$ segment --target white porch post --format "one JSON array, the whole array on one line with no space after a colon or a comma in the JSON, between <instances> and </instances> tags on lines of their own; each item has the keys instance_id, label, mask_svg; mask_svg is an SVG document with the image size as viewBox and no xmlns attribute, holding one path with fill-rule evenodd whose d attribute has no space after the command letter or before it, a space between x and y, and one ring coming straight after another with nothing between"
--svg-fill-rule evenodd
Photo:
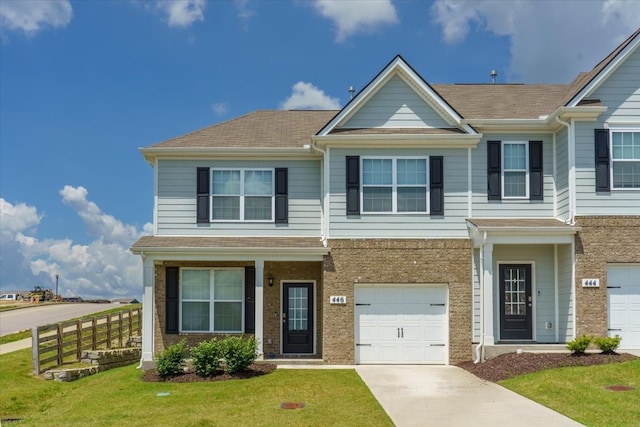
<instances>
[{"instance_id":1,"label":"white porch post","mask_svg":"<svg viewBox=\"0 0 640 427\"><path fill-rule=\"evenodd\" d=\"M491 345L495 344L494 331L494 309L493 276L493 243L486 243L483 248L484 252L483 263L483 269L484 273L483 278L483 287L484 298L482 302L484 314L484 343L487 345Z\"/></svg>"},{"instance_id":2,"label":"white porch post","mask_svg":"<svg viewBox=\"0 0 640 427\"><path fill-rule=\"evenodd\" d=\"M255 262L255 336L257 343L257 349L258 359L261 360L264 358L263 335L263 313L264 297L263 293L264 287L263 279L264 275L264 259L256 259Z\"/></svg>"},{"instance_id":3,"label":"white porch post","mask_svg":"<svg viewBox=\"0 0 640 427\"><path fill-rule=\"evenodd\" d=\"M143 253L142 257L143 261L143 292L142 305L143 309L142 330L142 363L153 361L154 337L153 323L154 303L154 287L155 283L154 262L151 257L146 257Z\"/></svg>"}]
</instances>

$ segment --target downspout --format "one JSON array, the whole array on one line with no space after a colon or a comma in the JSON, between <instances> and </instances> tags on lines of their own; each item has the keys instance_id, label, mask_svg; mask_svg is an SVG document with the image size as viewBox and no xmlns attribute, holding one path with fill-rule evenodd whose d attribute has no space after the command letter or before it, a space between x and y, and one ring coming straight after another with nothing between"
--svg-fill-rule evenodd
<instances>
[{"instance_id":1,"label":"downspout","mask_svg":"<svg viewBox=\"0 0 640 427\"><path fill-rule=\"evenodd\" d=\"M573 126L573 121L569 123L562 121L557 115L555 119L558 123L566 127L568 132L567 136L568 148L568 176L569 198L569 218L565 221L571 225L575 225L575 173L575 146Z\"/></svg>"},{"instance_id":2,"label":"downspout","mask_svg":"<svg viewBox=\"0 0 640 427\"><path fill-rule=\"evenodd\" d=\"M327 152L316 145L316 141L312 140L311 147L313 151L316 151L322 154L322 170L321 189L322 201L321 205L322 217L321 222L322 226L321 235L321 240L325 248L327 245L327 235L328 221L326 216L327 214L327 206L328 202L326 192L328 188L328 165Z\"/></svg>"},{"instance_id":3,"label":"downspout","mask_svg":"<svg viewBox=\"0 0 640 427\"><path fill-rule=\"evenodd\" d=\"M144 261L146 257L144 251L141 251L140 254L143 264L143 296L144 294ZM141 369L143 365L143 355L141 350L141 357L139 363L139 365L134 369Z\"/></svg>"},{"instance_id":4,"label":"downspout","mask_svg":"<svg viewBox=\"0 0 640 427\"><path fill-rule=\"evenodd\" d=\"M478 344L475 350L476 356L474 360L476 364L482 361L482 356L484 344L485 335L484 320L485 316L484 297L484 259L485 245L487 238L487 231L484 231L483 237L480 248L480 275L479 279L480 287L480 332L480 339Z\"/></svg>"}]
</instances>

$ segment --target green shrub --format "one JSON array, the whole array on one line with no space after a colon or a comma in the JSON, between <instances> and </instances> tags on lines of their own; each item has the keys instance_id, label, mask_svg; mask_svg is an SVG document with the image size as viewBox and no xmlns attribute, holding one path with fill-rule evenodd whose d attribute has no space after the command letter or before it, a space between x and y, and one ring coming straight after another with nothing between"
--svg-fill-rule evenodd
<instances>
[{"instance_id":1,"label":"green shrub","mask_svg":"<svg viewBox=\"0 0 640 427\"><path fill-rule=\"evenodd\" d=\"M156 369L159 375L162 377L174 376L182 373L185 360L186 344L186 340L183 340L175 344L171 345L163 352L158 357L156 363Z\"/></svg>"},{"instance_id":2,"label":"green shrub","mask_svg":"<svg viewBox=\"0 0 640 427\"><path fill-rule=\"evenodd\" d=\"M191 354L195 371L198 376L207 377L216 375L220 367L221 360L224 356L222 342L217 340L215 337L210 340L201 342L195 347L191 348Z\"/></svg>"},{"instance_id":3,"label":"green shrub","mask_svg":"<svg viewBox=\"0 0 640 427\"><path fill-rule=\"evenodd\" d=\"M586 335L584 334L578 337L573 340L567 344L567 348L575 355L580 355L584 354L586 350L589 346L593 338L592 336Z\"/></svg>"},{"instance_id":4,"label":"green shrub","mask_svg":"<svg viewBox=\"0 0 640 427\"><path fill-rule=\"evenodd\" d=\"M247 369L255 360L257 356L256 355L257 342L253 336L247 338L236 336L225 338L222 342L223 351L225 363L225 372L229 373L233 373Z\"/></svg>"},{"instance_id":5,"label":"green shrub","mask_svg":"<svg viewBox=\"0 0 640 427\"><path fill-rule=\"evenodd\" d=\"M622 338L618 334L613 337L596 337L594 340L595 345L603 352L601 353L610 354L614 354L616 349L619 347Z\"/></svg>"}]
</instances>

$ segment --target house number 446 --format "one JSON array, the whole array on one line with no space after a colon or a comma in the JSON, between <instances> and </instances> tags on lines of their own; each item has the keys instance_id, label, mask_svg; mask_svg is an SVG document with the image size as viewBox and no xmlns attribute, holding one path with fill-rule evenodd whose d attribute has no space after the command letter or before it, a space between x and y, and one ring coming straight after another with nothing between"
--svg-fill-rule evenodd
<instances>
[{"instance_id":1,"label":"house number 446","mask_svg":"<svg viewBox=\"0 0 640 427\"><path fill-rule=\"evenodd\" d=\"M346 304L346 296L330 296L330 304Z\"/></svg>"}]
</instances>

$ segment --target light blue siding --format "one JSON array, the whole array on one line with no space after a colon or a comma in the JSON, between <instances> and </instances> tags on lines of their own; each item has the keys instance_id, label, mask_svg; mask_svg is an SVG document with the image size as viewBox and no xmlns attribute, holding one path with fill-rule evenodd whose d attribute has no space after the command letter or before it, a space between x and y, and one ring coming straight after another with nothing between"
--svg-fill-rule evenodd
<instances>
[{"instance_id":1,"label":"light blue siding","mask_svg":"<svg viewBox=\"0 0 640 427\"><path fill-rule=\"evenodd\" d=\"M568 138L568 132L565 126L558 133L556 137L556 174L555 179L557 195L557 217L560 219L565 220L569 219L570 214L569 191Z\"/></svg>"},{"instance_id":2,"label":"light blue siding","mask_svg":"<svg viewBox=\"0 0 640 427\"><path fill-rule=\"evenodd\" d=\"M558 245L558 280L559 284L558 291L559 325L558 323L559 339L560 342L566 342L571 341L574 337L573 329L574 309L574 302L572 292L572 258L571 245Z\"/></svg>"},{"instance_id":3,"label":"light blue siding","mask_svg":"<svg viewBox=\"0 0 640 427\"><path fill-rule=\"evenodd\" d=\"M331 238L469 238L465 221L467 215L467 149L431 149L427 150L399 149L362 150L332 149L330 153L330 193L329 200L330 230L329 234ZM346 217L345 180L346 168L345 157L349 155L372 156L424 156L435 155L444 157L444 171L445 213L444 217L431 218L428 214L362 214L356 217Z\"/></svg>"},{"instance_id":4,"label":"light blue siding","mask_svg":"<svg viewBox=\"0 0 640 427\"><path fill-rule=\"evenodd\" d=\"M239 236L285 236L308 237L321 235L321 198L320 194L321 178L319 161L279 161L224 161L160 160L158 166L158 183L157 226L159 235ZM196 167L265 168L288 167L289 224L277 225L273 223L227 222L204 224L196 224Z\"/></svg>"},{"instance_id":5,"label":"light blue siding","mask_svg":"<svg viewBox=\"0 0 640 427\"><path fill-rule=\"evenodd\" d=\"M435 111L401 78L396 75L392 78L372 96L370 100L349 119L342 127L349 128L368 128L391 127L400 128L451 127L448 123Z\"/></svg>"},{"instance_id":6,"label":"light blue siding","mask_svg":"<svg viewBox=\"0 0 640 427\"><path fill-rule=\"evenodd\" d=\"M553 165L553 138L551 134L489 134L484 136L477 148L473 150L472 170L473 204L473 210L472 217L554 217L553 202L554 188ZM489 201L487 197L487 141L543 141L543 160L544 190L543 201L505 199L497 201Z\"/></svg>"}]
</instances>

